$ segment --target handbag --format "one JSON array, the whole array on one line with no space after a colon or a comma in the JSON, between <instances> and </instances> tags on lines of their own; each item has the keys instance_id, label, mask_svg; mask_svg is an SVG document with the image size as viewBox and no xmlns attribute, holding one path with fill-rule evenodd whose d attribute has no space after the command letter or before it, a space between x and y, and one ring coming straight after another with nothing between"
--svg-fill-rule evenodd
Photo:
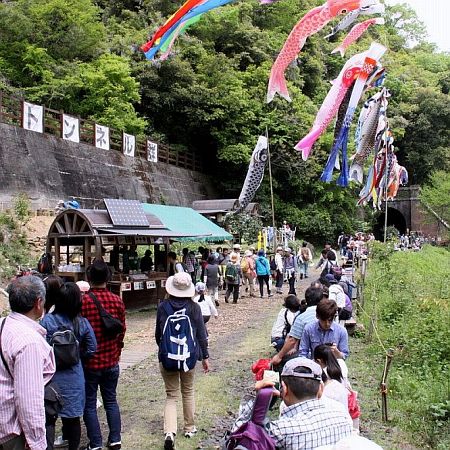
<instances>
[{"instance_id":1,"label":"handbag","mask_svg":"<svg viewBox=\"0 0 450 450\"><path fill-rule=\"evenodd\" d=\"M116 338L118 335L124 332L124 328L122 323L119 319L114 317L109 313L105 310L95 295L91 292L87 293L91 298L96 306L98 310L103 327L104 331L106 337L112 339Z\"/></svg>"},{"instance_id":2,"label":"handbag","mask_svg":"<svg viewBox=\"0 0 450 450\"><path fill-rule=\"evenodd\" d=\"M63 400L58 387L57 383L51 380L44 386L44 403L45 413L47 417L56 418L61 410L64 404ZM1 338L4 326L6 322L6 317L2 322L0 329L0 356L7 372L12 380L13 377L9 367L3 354L1 343Z\"/></svg>"}]
</instances>

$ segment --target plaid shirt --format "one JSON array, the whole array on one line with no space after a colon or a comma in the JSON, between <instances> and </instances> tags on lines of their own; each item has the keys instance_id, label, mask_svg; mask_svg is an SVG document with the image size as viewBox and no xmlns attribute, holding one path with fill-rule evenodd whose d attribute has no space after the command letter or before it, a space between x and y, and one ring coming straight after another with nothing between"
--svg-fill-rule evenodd
<instances>
[{"instance_id":1,"label":"plaid shirt","mask_svg":"<svg viewBox=\"0 0 450 450\"><path fill-rule=\"evenodd\" d=\"M324 404L320 399L310 399L284 408L278 419L267 423L266 428L270 436L274 437L277 449L290 450L311 450L324 445L331 445L352 434L352 422L348 414L344 411L332 409ZM254 402L253 400L246 403L241 407L240 414L233 427L233 431L250 419Z\"/></svg>"},{"instance_id":2,"label":"plaid shirt","mask_svg":"<svg viewBox=\"0 0 450 450\"><path fill-rule=\"evenodd\" d=\"M124 327L124 332L114 339L106 338L103 333L103 327L98 309L92 299L87 293L83 295L82 304L82 316L88 319L94 331L97 342L97 351L90 359L85 362L85 368L91 370L100 370L113 367L118 364L123 346L123 341L126 328L125 319L125 307L121 298L104 288L94 288L90 290L97 298L105 310L113 316L121 321Z\"/></svg>"}]
</instances>

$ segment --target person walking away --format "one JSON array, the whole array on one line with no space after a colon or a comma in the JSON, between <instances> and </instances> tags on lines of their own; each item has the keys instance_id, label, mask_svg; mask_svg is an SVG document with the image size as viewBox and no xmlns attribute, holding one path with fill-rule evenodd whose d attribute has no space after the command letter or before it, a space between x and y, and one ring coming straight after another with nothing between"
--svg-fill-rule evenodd
<instances>
[{"instance_id":1,"label":"person walking away","mask_svg":"<svg viewBox=\"0 0 450 450\"><path fill-rule=\"evenodd\" d=\"M44 403L44 386L51 380L55 370L55 363L53 351L45 340L46 330L36 321L43 316L45 309L45 286L41 279L35 276L25 276L13 280L7 289L11 313L0 321L0 408L1 412L0 429L0 450L45 450L47 446Z\"/></svg>"},{"instance_id":2,"label":"person walking away","mask_svg":"<svg viewBox=\"0 0 450 450\"><path fill-rule=\"evenodd\" d=\"M337 266L336 257L335 253L331 250L327 251L326 259L323 265L322 271L320 276L319 279L322 283L326 282L325 276L328 274L332 273L332 268L336 266Z\"/></svg>"},{"instance_id":3,"label":"person walking away","mask_svg":"<svg viewBox=\"0 0 450 450\"><path fill-rule=\"evenodd\" d=\"M201 309L202 315L208 337L208 331L206 325L210 321L211 316L218 317L218 312L214 304L210 295L206 295L206 291L207 287L206 287L205 283L199 282L195 285L195 291L197 295L193 298L194 302L198 303Z\"/></svg>"},{"instance_id":4,"label":"person walking away","mask_svg":"<svg viewBox=\"0 0 450 450\"><path fill-rule=\"evenodd\" d=\"M298 260L300 268L300 279L307 278L308 278L308 267L312 260L312 255L311 250L307 247L307 243L303 242L301 248L298 253Z\"/></svg>"},{"instance_id":5,"label":"person walking away","mask_svg":"<svg viewBox=\"0 0 450 450\"><path fill-rule=\"evenodd\" d=\"M171 450L175 448L175 439L177 432L177 399L181 390L183 407L184 427L184 435L189 438L194 436L197 431L195 424L195 408L194 387L195 365L198 360L202 361L203 370L206 374L209 370L207 336L200 306L191 299L195 293L195 288L189 275L185 273L178 273L166 280L166 290L169 296L159 304L157 311L155 334L155 339L159 348L158 355L160 371L165 384L166 398L164 410L164 450ZM173 337L170 332L179 333L181 329L183 338L187 338L183 349L178 348L182 345L176 342L181 338L180 333ZM186 355L184 360L169 358L174 354ZM187 337L192 336L192 341Z\"/></svg>"},{"instance_id":6,"label":"person walking away","mask_svg":"<svg viewBox=\"0 0 450 450\"><path fill-rule=\"evenodd\" d=\"M241 267L243 275L243 284L246 286L245 290L249 292L250 297L255 297L254 293L255 285L256 271L255 269L256 265L254 257L253 259L253 254L251 250L247 250L244 255L241 261Z\"/></svg>"},{"instance_id":7,"label":"person walking away","mask_svg":"<svg viewBox=\"0 0 450 450\"><path fill-rule=\"evenodd\" d=\"M190 275L193 283L195 283L195 255L194 255L190 253L188 248L183 248L182 252L183 256L182 258L182 262L184 265L186 270Z\"/></svg>"},{"instance_id":8,"label":"person walking away","mask_svg":"<svg viewBox=\"0 0 450 450\"><path fill-rule=\"evenodd\" d=\"M230 259L229 251L228 248L223 248L222 258L221 256L219 259L219 289L221 288L225 290L226 290L225 272L227 264L229 263Z\"/></svg>"},{"instance_id":9,"label":"person walking away","mask_svg":"<svg viewBox=\"0 0 450 450\"><path fill-rule=\"evenodd\" d=\"M260 297L263 298L264 284L266 284L268 295L268 297L272 297L271 291L269 285L269 278L271 273L269 263L266 257L263 249L258 250L258 258L256 261L256 272L259 285Z\"/></svg>"},{"instance_id":10,"label":"person walking away","mask_svg":"<svg viewBox=\"0 0 450 450\"><path fill-rule=\"evenodd\" d=\"M284 261L286 277L287 277L289 285L289 290L288 294L296 295L295 286L296 276L297 270L298 272L297 259L293 254L291 248L286 248L285 253L285 259Z\"/></svg>"},{"instance_id":11,"label":"person walking away","mask_svg":"<svg viewBox=\"0 0 450 450\"><path fill-rule=\"evenodd\" d=\"M116 393L119 376L119 362L123 346L123 342L126 329L124 303L120 297L108 291L106 286L111 276L109 268L103 261L95 260L87 270L87 277L91 287L90 291L84 294L82 300L82 316L88 320L94 331L97 342L97 351L84 365L86 402L84 412L84 421L90 443L82 450L101 450L103 446L103 440L97 413L97 392L99 387L106 414L109 431L107 446L113 450L119 450L121 446L121 418ZM113 336L109 335L103 323L97 302L104 311L120 322L122 331Z\"/></svg>"},{"instance_id":12,"label":"person walking away","mask_svg":"<svg viewBox=\"0 0 450 450\"><path fill-rule=\"evenodd\" d=\"M285 298L283 306L279 312L276 320L273 325L271 333L271 342L273 346L278 351L283 347L286 337L290 331L295 318L299 311L300 307L300 302L298 298L294 295L289 295Z\"/></svg>"},{"instance_id":13,"label":"person walking away","mask_svg":"<svg viewBox=\"0 0 450 450\"><path fill-rule=\"evenodd\" d=\"M85 380L83 371L82 362L91 357L96 352L97 344L94 332L88 320L80 316L81 308L81 290L75 283L69 282L63 285L60 290L60 295L56 297L55 307L53 312L44 316L40 324L47 330L47 341L51 346L55 334L69 331L73 332L78 342L76 346L76 353L71 352L74 360L72 365L60 361L56 357L56 371L53 379L58 385L63 401L63 406L59 414L61 418L63 435L68 444L69 450L78 450L81 436L81 427L80 418L83 414L85 403ZM48 443L47 450L53 449L53 439ZM56 419L54 417L52 425L54 429ZM74 362L77 356L78 361Z\"/></svg>"},{"instance_id":14,"label":"person walking away","mask_svg":"<svg viewBox=\"0 0 450 450\"><path fill-rule=\"evenodd\" d=\"M225 296L225 302L229 304L229 298L233 293L233 303L237 303L239 296L239 291L242 274L241 268L239 262L239 258L237 253L231 253L230 261L227 265L225 271L225 278L227 285L227 290Z\"/></svg>"},{"instance_id":15,"label":"person walking away","mask_svg":"<svg viewBox=\"0 0 450 450\"><path fill-rule=\"evenodd\" d=\"M219 300L218 302L219 294L219 267L216 262L217 260L212 254L208 258L208 263L205 269L205 283L209 293L214 299L216 306L219 306Z\"/></svg>"},{"instance_id":16,"label":"person walking away","mask_svg":"<svg viewBox=\"0 0 450 450\"><path fill-rule=\"evenodd\" d=\"M283 256L283 249L282 247L278 247L276 251L275 259L276 273L276 291L278 294L282 294L283 276L284 271Z\"/></svg>"},{"instance_id":17,"label":"person walking away","mask_svg":"<svg viewBox=\"0 0 450 450\"><path fill-rule=\"evenodd\" d=\"M167 256L168 260L169 268L169 276L173 276L175 273L184 272L185 272L183 265L179 262L177 260L177 256L175 252L169 252Z\"/></svg>"}]
</instances>

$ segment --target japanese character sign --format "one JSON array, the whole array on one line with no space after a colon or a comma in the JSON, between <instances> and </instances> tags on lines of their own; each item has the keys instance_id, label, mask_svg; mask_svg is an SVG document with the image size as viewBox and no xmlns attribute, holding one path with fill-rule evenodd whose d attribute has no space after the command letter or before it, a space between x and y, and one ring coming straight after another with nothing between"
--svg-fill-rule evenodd
<instances>
[{"instance_id":1,"label":"japanese character sign","mask_svg":"<svg viewBox=\"0 0 450 450\"><path fill-rule=\"evenodd\" d=\"M102 149L109 150L110 148L109 133L109 129L108 127L97 124L95 124L95 146Z\"/></svg>"},{"instance_id":2,"label":"japanese character sign","mask_svg":"<svg viewBox=\"0 0 450 450\"><path fill-rule=\"evenodd\" d=\"M63 114L62 117L62 135L63 139L78 143L80 142L79 129L79 119Z\"/></svg>"},{"instance_id":3,"label":"japanese character sign","mask_svg":"<svg viewBox=\"0 0 450 450\"><path fill-rule=\"evenodd\" d=\"M154 143L148 140L147 141L147 160L150 162L158 162L158 158L157 153L158 147L157 143Z\"/></svg>"},{"instance_id":4,"label":"japanese character sign","mask_svg":"<svg viewBox=\"0 0 450 450\"><path fill-rule=\"evenodd\" d=\"M44 124L43 123L43 117L44 115L43 106L39 105L35 105L27 102L23 102L23 121L22 125L24 129L41 133L43 133Z\"/></svg>"},{"instance_id":5,"label":"japanese character sign","mask_svg":"<svg viewBox=\"0 0 450 450\"><path fill-rule=\"evenodd\" d=\"M135 153L135 146L136 142L135 140L135 136L127 134L128 133L123 133L123 151L124 155L134 157Z\"/></svg>"}]
</instances>

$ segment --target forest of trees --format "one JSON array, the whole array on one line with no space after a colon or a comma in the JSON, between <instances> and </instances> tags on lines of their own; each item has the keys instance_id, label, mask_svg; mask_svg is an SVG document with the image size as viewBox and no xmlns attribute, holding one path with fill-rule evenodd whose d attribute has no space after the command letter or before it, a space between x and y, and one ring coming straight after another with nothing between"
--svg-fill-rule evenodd
<instances>
[{"instance_id":1,"label":"forest of trees","mask_svg":"<svg viewBox=\"0 0 450 450\"><path fill-rule=\"evenodd\" d=\"M258 0L241 0L207 14L175 43L175 54L162 64L146 61L139 47L183 3L166 0L17 0L0 3L0 89L21 95L30 100L136 134L148 135L180 151L192 151L201 157L224 197L233 198L239 194L252 150L259 134L269 130L274 180L276 217L300 228L303 236L313 240L333 237L342 229L352 231L362 226L355 204L359 187L344 189L320 182L319 177L331 146L333 133L332 126L316 145L313 156L304 163L292 146L309 130L330 84L346 60L329 53L346 34L342 32L331 42L324 39L330 27L309 38L294 67L289 67L287 75L292 104L278 98L268 105L264 102L270 68L292 27L309 9L320 4L323 0L282 0L270 5L260 5ZM402 5L387 8L386 25L373 27L347 52L346 58L366 49L374 39L389 49L383 60L387 71L386 85L391 91L389 114L400 163L408 168L411 184L425 184L438 169L448 173L450 157L449 117L450 55L438 52L432 44L427 43L424 27L410 8ZM269 185L265 179L257 195L265 216L270 217ZM364 220L370 220L371 213L368 207Z\"/></svg>"}]
</instances>

